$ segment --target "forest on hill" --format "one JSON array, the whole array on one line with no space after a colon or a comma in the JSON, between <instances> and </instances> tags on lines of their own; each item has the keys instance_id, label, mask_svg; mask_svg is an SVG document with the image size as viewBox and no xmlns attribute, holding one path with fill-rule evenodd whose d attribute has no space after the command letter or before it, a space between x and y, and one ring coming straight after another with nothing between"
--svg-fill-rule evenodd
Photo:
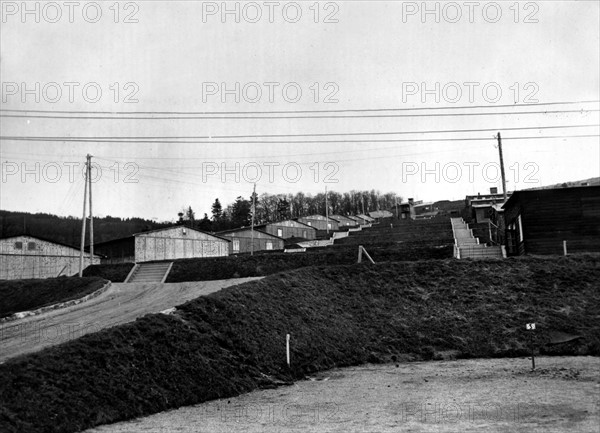
<instances>
[{"instance_id":1,"label":"forest on hill","mask_svg":"<svg viewBox=\"0 0 600 433\"><path fill-rule=\"evenodd\" d=\"M383 194L375 190L368 191L353 191L342 193L331 191L327 193L327 201L324 193L313 195L300 192L293 194L272 194L264 193L255 197L255 225L315 214L325 214L327 207L330 214L358 214L375 210L392 209L396 203L402 202L402 197L392 192ZM57 242L78 246L81 239L81 217L59 216L46 213L31 213L0 210L0 238L24 234L41 237ZM209 232L229 229L249 225L252 217L252 196L245 198L240 196L232 203L223 206L218 198L212 203L210 216L205 213L203 217L197 217L191 206L173 210L173 215L179 224ZM140 232L172 226L172 221L157 221L138 217L128 218L106 216L99 218L94 217L94 242L98 243L131 235Z\"/></svg>"}]
</instances>

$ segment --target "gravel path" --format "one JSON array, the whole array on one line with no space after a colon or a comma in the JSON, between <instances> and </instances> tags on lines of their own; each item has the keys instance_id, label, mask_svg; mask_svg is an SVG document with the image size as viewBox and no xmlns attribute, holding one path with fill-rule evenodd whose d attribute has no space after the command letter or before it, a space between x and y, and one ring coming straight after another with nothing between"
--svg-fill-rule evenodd
<instances>
[{"instance_id":1,"label":"gravel path","mask_svg":"<svg viewBox=\"0 0 600 433\"><path fill-rule=\"evenodd\" d=\"M37 351L48 346L61 343L101 329L129 322L148 313L156 313L183 303L187 301L219 290L226 287L257 279L257 277L198 282L161 284L157 283L128 284L122 283L113 283L109 289L97 297L80 304L15 321L0 324L0 362L12 357Z\"/></svg>"},{"instance_id":2,"label":"gravel path","mask_svg":"<svg viewBox=\"0 0 600 433\"><path fill-rule=\"evenodd\" d=\"M304 433L331 432L348 433L361 432L388 433L404 431L417 432L522 432L533 433L584 432L597 433L600 422L600 358L586 357L536 358L537 372L530 372L530 361L525 359L468 360L365 366L327 371L310 380L299 382L292 386L254 392L235 398L219 400L166 412L131 421L98 427L86 432L105 433L227 433L231 432L262 433L300 432Z\"/></svg>"}]
</instances>

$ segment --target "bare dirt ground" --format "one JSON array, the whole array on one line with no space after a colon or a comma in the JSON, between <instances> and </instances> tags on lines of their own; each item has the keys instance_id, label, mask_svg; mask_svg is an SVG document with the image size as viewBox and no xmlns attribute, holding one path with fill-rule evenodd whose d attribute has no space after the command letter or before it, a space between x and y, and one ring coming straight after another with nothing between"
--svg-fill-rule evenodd
<instances>
[{"instance_id":1,"label":"bare dirt ground","mask_svg":"<svg viewBox=\"0 0 600 433\"><path fill-rule=\"evenodd\" d=\"M282 388L257 391L235 398L212 401L126 422L98 427L86 432L143 433L213 433L244 432L248 433L315 432L371 432L375 433L408 432L524 432L532 433L573 432L598 432L600 424L600 358L588 357L536 357L536 371L531 373L531 361L525 358L447 361L373 365L327 371L316 377Z\"/></svg>"},{"instance_id":2,"label":"bare dirt ground","mask_svg":"<svg viewBox=\"0 0 600 433\"><path fill-rule=\"evenodd\" d=\"M0 362L12 357L37 351L45 347L61 343L101 329L129 322L148 313L157 313L203 295L218 291L223 288L257 279L257 277L200 282L156 284L149 283L139 284L114 283L107 291L97 297L78 305L48 312L20 320L0 324Z\"/></svg>"}]
</instances>

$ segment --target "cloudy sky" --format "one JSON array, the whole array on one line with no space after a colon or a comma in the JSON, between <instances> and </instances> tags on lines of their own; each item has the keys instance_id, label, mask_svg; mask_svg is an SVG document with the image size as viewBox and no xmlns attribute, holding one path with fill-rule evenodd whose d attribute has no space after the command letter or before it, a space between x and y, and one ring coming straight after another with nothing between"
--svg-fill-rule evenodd
<instances>
[{"instance_id":1,"label":"cloudy sky","mask_svg":"<svg viewBox=\"0 0 600 433\"><path fill-rule=\"evenodd\" d=\"M98 215L171 219L188 204L201 216L217 196L224 204L251 193L255 181L258 193L290 193L374 189L424 200L456 199L500 185L496 132L502 132L508 190L600 176L599 119L600 11L598 1L498 2L387 2L383 1L287 2L111 1L94 3L34 2L2 2L0 69L2 92L0 128L1 209L79 216L83 194L82 166L89 152L95 164L94 209Z\"/></svg>"}]
</instances>

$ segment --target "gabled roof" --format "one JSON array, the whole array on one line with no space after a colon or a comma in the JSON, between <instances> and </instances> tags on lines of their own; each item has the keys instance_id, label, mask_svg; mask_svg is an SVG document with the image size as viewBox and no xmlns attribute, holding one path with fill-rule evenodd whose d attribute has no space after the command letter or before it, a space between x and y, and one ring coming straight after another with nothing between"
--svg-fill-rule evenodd
<instances>
[{"instance_id":1,"label":"gabled roof","mask_svg":"<svg viewBox=\"0 0 600 433\"><path fill-rule=\"evenodd\" d=\"M338 218L353 219L349 217L344 215L338 214L333 214L332 216L337 219Z\"/></svg>"},{"instance_id":2,"label":"gabled roof","mask_svg":"<svg viewBox=\"0 0 600 433\"><path fill-rule=\"evenodd\" d=\"M77 246L64 243L40 236L23 233L19 234L13 235L0 238L0 240L5 240L13 238L22 237L28 237L37 239L41 241L47 242L66 247L77 250L80 250L80 246ZM83 249L88 252L88 245ZM96 256L100 256L102 255L94 254Z\"/></svg>"},{"instance_id":3,"label":"gabled roof","mask_svg":"<svg viewBox=\"0 0 600 433\"><path fill-rule=\"evenodd\" d=\"M320 218L333 220L337 222L339 222L340 221L336 219L331 216L328 217L323 215L317 214L312 214L314 215L303 216L298 218L294 218L294 220L297 220L301 218L306 219L311 219L314 217L320 217Z\"/></svg>"},{"instance_id":4,"label":"gabled roof","mask_svg":"<svg viewBox=\"0 0 600 433\"><path fill-rule=\"evenodd\" d=\"M253 228L247 226L243 226L243 227L232 229L216 232L216 234L225 236L228 234L230 234L242 231L247 231L252 229ZM258 226L254 226L254 230L262 234L281 240L285 241L285 239L281 237L257 229Z\"/></svg>"},{"instance_id":5,"label":"gabled roof","mask_svg":"<svg viewBox=\"0 0 600 433\"><path fill-rule=\"evenodd\" d=\"M312 229L317 230L315 227L311 226L308 225L299 221L297 221L293 219L288 219L290 220L286 220L268 223L255 226L255 228L265 227L268 225L277 225L278 223L282 223L288 221L292 221L296 223Z\"/></svg>"},{"instance_id":6,"label":"gabled roof","mask_svg":"<svg viewBox=\"0 0 600 433\"><path fill-rule=\"evenodd\" d=\"M170 230L176 228L182 228L204 234L210 236L216 237L231 243L231 240L217 235L199 230L185 226L181 225L174 225L167 227L143 232L135 233L133 235L134 237L140 235L144 235L149 233L153 233L161 231Z\"/></svg>"},{"instance_id":7,"label":"gabled roof","mask_svg":"<svg viewBox=\"0 0 600 433\"><path fill-rule=\"evenodd\" d=\"M363 219L366 221L371 222L375 220L375 219L365 214L360 214L356 216Z\"/></svg>"}]
</instances>

